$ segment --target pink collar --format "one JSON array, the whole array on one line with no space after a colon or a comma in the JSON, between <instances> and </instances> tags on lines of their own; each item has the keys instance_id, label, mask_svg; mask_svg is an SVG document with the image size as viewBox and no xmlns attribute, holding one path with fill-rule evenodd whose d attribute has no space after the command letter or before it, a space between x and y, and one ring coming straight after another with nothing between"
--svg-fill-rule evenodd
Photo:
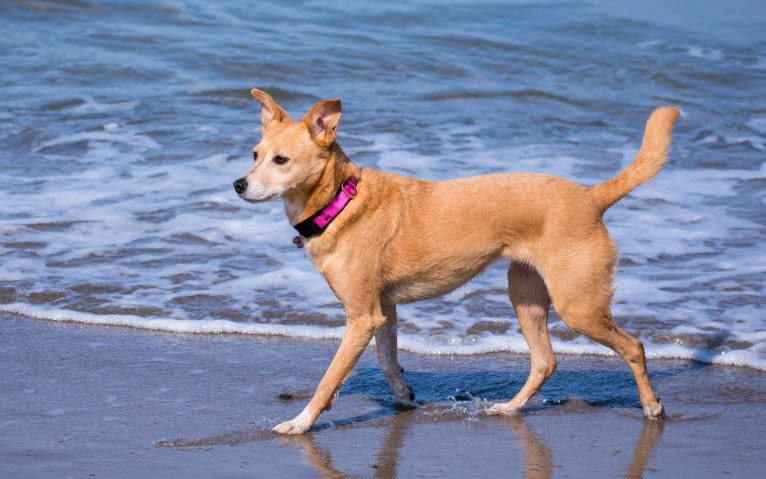
<instances>
[{"instance_id":1,"label":"pink collar","mask_svg":"<svg viewBox=\"0 0 766 479\"><path fill-rule=\"evenodd\" d=\"M338 191L332 201L319 211L307 219L293 226L303 238L308 238L317 235L323 232L329 225L340 213L351 200L357 196L357 190L358 178L351 176L342 183ZM301 248L302 243L299 236L292 241Z\"/></svg>"}]
</instances>

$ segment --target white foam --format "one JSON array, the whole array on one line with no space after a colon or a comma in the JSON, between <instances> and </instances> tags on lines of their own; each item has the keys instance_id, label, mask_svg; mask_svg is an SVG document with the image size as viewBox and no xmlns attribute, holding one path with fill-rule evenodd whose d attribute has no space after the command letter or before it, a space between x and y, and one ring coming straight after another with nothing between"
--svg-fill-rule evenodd
<instances>
[{"instance_id":1,"label":"white foam","mask_svg":"<svg viewBox=\"0 0 766 479\"><path fill-rule=\"evenodd\" d=\"M759 133L766 134L766 116L756 116L748 121L747 124L749 127L759 132Z\"/></svg>"},{"instance_id":2,"label":"white foam","mask_svg":"<svg viewBox=\"0 0 766 479\"><path fill-rule=\"evenodd\" d=\"M33 305L15 303L0 306L0 311L36 319L58 322L74 322L91 325L125 327L144 330L188 334L236 334L291 337L309 339L342 339L344 328L306 325L288 325L261 323L247 323L224 320L194 320L150 318L127 315L101 315L42 307ZM416 334L400 333L398 342L400 350L429 355L471 355L504 352L520 354L528 354L528 346L522 336L512 334L500 335L442 336L432 337ZM647 344L646 349L647 359L684 359L725 366L748 367L766 371L766 360L754 351L744 350L715 352L685 347L681 344L663 345ZM554 351L559 354L617 356L611 350L582 338L564 342L554 339L552 343ZM762 347L766 344L766 335L761 335Z\"/></svg>"},{"instance_id":3,"label":"white foam","mask_svg":"<svg viewBox=\"0 0 766 479\"><path fill-rule=\"evenodd\" d=\"M718 62L722 61L724 58L724 54L722 50L714 48L706 48L695 46L688 48L689 56L706 60Z\"/></svg>"},{"instance_id":4,"label":"white foam","mask_svg":"<svg viewBox=\"0 0 766 479\"><path fill-rule=\"evenodd\" d=\"M95 314L43 307L19 303L0 305L0 311L36 319L58 322L73 322L92 325L126 327L145 330L189 334L246 334L318 339L337 339L342 337L343 328L320 327L308 325L285 325L262 323L241 323L228 320L194 320L155 318L150 318L131 315Z\"/></svg>"},{"instance_id":5,"label":"white foam","mask_svg":"<svg viewBox=\"0 0 766 479\"><path fill-rule=\"evenodd\" d=\"M82 103L75 106L70 109L71 112L78 114L109 113L123 111L129 111L134 110L138 103L132 101L105 103L99 102L88 96L81 97Z\"/></svg>"},{"instance_id":6,"label":"white foam","mask_svg":"<svg viewBox=\"0 0 766 479\"><path fill-rule=\"evenodd\" d=\"M89 146L91 155L100 158L109 154L97 149L99 143L108 143L104 146L111 149L115 143L120 143L144 149L156 149L160 147L158 143L150 137L131 131L126 131L122 133L116 133L120 129L115 126L102 131L87 132L64 135L58 137L52 140L44 142L34 149L37 153L50 148L73 143L83 142L94 143Z\"/></svg>"},{"instance_id":7,"label":"white foam","mask_svg":"<svg viewBox=\"0 0 766 479\"><path fill-rule=\"evenodd\" d=\"M739 144L745 144L749 145L756 150L761 151L766 150L766 139L758 136L733 136L717 134L711 134L700 140L700 143L705 144L724 144L728 145Z\"/></svg>"}]
</instances>

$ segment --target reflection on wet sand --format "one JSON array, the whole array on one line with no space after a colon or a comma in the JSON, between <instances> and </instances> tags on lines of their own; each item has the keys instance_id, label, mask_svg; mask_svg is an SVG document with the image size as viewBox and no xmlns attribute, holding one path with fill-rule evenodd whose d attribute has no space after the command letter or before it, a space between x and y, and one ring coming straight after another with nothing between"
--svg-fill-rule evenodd
<instances>
[{"instance_id":1,"label":"reflection on wet sand","mask_svg":"<svg viewBox=\"0 0 766 479\"><path fill-rule=\"evenodd\" d=\"M511 426L518 441L521 449L525 449L526 453L526 477L530 479L546 479L552 476L553 465L552 460L553 455L550 447L540 440L538 436L531 430L520 416L514 416L507 419Z\"/></svg>"},{"instance_id":2,"label":"reflection on wet sand","mask_svg":"<svg viewBox=\"0 0 766 479\"><path fill-rule=\"evenodd\" d=\"M385 428L383 440L380 449L376 455L376 461L373 465L375 478L384 479L398 477L397 470L400 455L406 434L414 422L414 411L405 411L389 417L388 424ZM348 476L336 468L333 463L333 452L327 448L319 446L315 439L315 433L298 436L285 436L281 441L297 446L304 455L308 464L315 468L323 478L344 478ZM342 454L341 450L336 453Z\"/></svg>"},{"instance_id":3,"label":"reflection on wet sand","mask_svg":"<svg viewBox=\"0 0 766 479\"><path fill-rule=\"evenodd\" d=\"M321 478L326 478L339 479L347 477L333 465L333 459L332 454L328 450L317 445L311 434L297 436L287 436L281 441L296 446L304 455L307 463L315 469L319 473Z\"/></svg>"},{"instance_id":4,"label":"reflection on wet sand","mask_svg":"<svg viewBox=\"0 0 766 479\"><path fill-rule=\"evenodd\" d=\"M407 411L402 413L395 415L390 422L391 424L387 427L381 448L376 457L377 461L375 465L375 477L381 479L397 477L397 468L399 461L399 453L402 449L405 437L412 424L412 418L415 414L415 411Z\"/></svg>"},{"instance_id":5,"label":"reflection on wet sand","mask_svg":"<svg viewBox=\"0 0 766 479\"><path fill-rule=\"evenodd\" d=\"M555 451L537 435L522 416L499 419L508 424L518 441L519 449L524 451L526 456L525 477L529 479L544 479L552 477L554 468L553 463ZM411 411L392 416L388 422L381 447L376 456L377 461L373 466L376 478L383 479L398 477L397 469L403 444L409 430L417 422L416 413ZM307 461L324 478L343 478L348 476L333 465L333 454L343 454L345 450L333 451L329 446L321 447L317 444L314 433L302 436L285 438L284 442L297 446L304 455ZM630 479L637 479L643 477L647 462L663 430L664 422L645 420L641 433L636 443L632 460L624 477Z\"/></svg>"},{"instance_id":6,"label":"reflection on wet sand","mask_svg":"<svg viewBox=\"0 0 766 479\"><path fill-rule=\"evenodd\" d=\"M632 461L629 469L626 475L628 479L641 479L645 470L647 461L650 456L657 441L661 435L664 427L665 421L655 421L645 420L641 434L636 444Z\"/></svg>"}]
</instances>

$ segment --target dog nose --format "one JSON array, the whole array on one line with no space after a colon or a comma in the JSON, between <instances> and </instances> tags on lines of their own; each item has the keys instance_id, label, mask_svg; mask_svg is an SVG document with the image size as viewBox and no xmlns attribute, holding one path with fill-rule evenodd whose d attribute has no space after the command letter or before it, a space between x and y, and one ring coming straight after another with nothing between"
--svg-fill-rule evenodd
<instances>
[{"instance_id":1,"label":"dog nose","mask_svg":"<svg viewBox=\"0 0 766 479\"><path fill-rule=\"evenodd\" d=\"M240 178L233 182L233 186L237 194L241 194L244 193L248 186L247 180L244 178Z\"/></svg>"}]
</instances>

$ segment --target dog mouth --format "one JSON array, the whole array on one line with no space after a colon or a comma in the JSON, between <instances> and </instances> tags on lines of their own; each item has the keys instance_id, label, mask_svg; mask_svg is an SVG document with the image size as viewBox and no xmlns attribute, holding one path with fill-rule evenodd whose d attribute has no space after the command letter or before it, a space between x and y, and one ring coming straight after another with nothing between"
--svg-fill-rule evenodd
<instances>
[{"instance_id":1,"label":"dog mouth","mask_svg":"<svg viewBox=\"0 0 766 479\"><path fill-rule=\"evenodd\" d=\"M243 195L245 194L239 194L238 196L245 201L252 204L256 204L263 203L275 200L275 199L279 198L279 195L271 195L267 197L254 199L256 198L249 198L245 196Z\"/></svg>"}]
</instances>

